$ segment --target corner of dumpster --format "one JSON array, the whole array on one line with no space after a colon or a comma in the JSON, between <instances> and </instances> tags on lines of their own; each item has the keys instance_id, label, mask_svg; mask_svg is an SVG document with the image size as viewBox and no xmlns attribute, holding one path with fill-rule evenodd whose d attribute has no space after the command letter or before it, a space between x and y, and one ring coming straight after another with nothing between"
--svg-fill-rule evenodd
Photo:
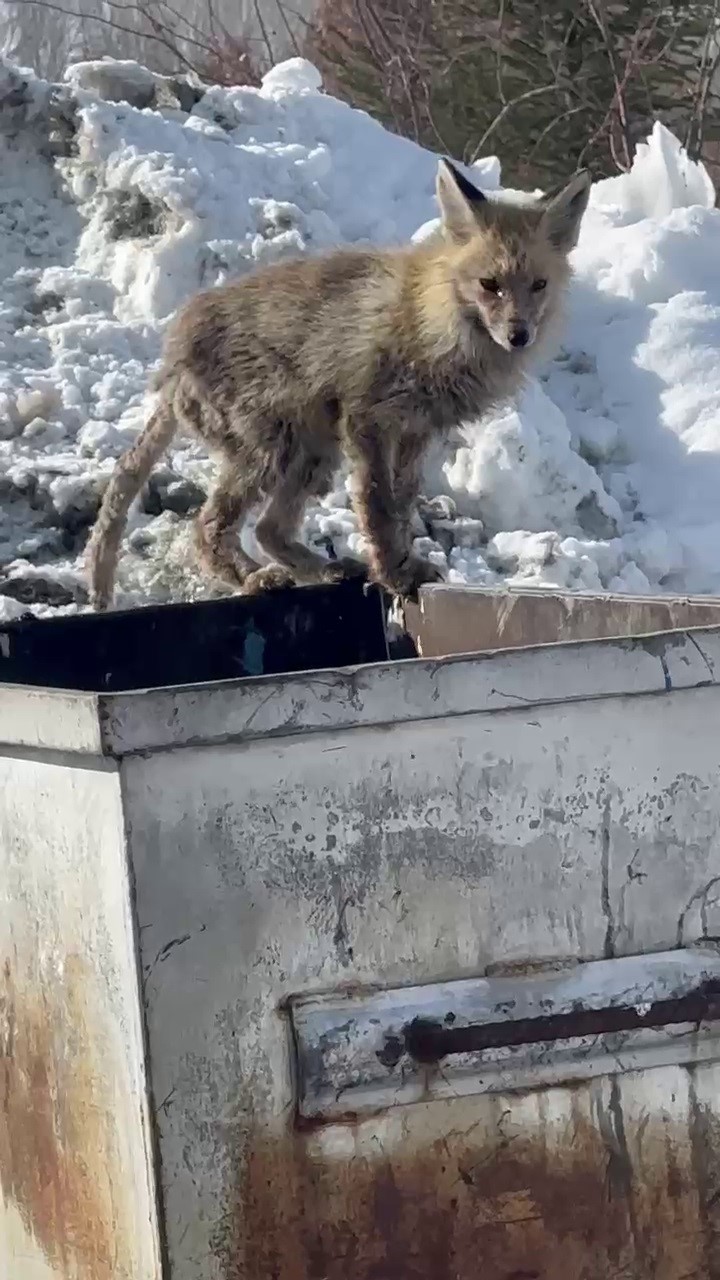
<instances>
[{"instance_id":1,"label":"corner of dumpster","mask_svg":"<svg viewBox=\"0 0 720 1280\"><path fill-rule=\"evenodd\" d=\"M335 662L324 629L323 664L150 688L115 683L96 696L97 776L112 778L113 821L106 826L98 791L65 791L67 755L32 763L57 772L54 792L39 772L31 820L5 800L4 847L41 823L50 882L50 852L76 880L53 884L55 928L92 958L97 985L135 1013L96 1021L63 1079L64 1096L91 1071L94 1053L132 1063L151 1118L147 1163L124 1164L122 1185L135 1207L114 1229L122 1265L107 1271L73 1243L97 1212L64 1172L43 1201L43 1179L20 1170L3 1192L17 1223L50 1270L21 1271L27 1280L432 1280L701 1280L720 1275L720 747L720 602L596 601L585 610L565 600L460 592L454 631L441 591L424 593L407 626L417 657L391 661L380 645ZM26 1015L27 1065L17 1072L15 1150L24 1107L45 1088L41 1067L69 1037L34 994ZM101 958L121 920L137 943L119 981ZM13 902L36 896L34 834L14 866ZM54 1111L48 1149L85 1150L75 1117ZM61 1258L42 1235L45 1214L58 1212L58 1185L68 1197ZM83 1164L84 1187L118 1213L111 1178ZM26 971L60 953L26 925ZM101 900L96 932L82 934L75 898L95 892ZM144 1260L130 1259L126 1234L138 1226L140 1202L149 1209ZM44 974L39 993L63 991L72 977ZM46 1158L39 1141L29 1149L38 1170ZM94 1144L103 1151L122 1140L114 1133ZM42 1030L53 1043L32 1056ZM102 886L114 859L113 894ZM92 752L72 765L87 771Z\"/></svg>"},{"instance_id":2,"label":"corner of dumpster","mask_svg":"<svg viewBox=\"0 0 720 1280\"><path fill-rule=\"evenodd\" d=\"M0 690L0 919L0 1274L8 1280L158 1280L160 1259L142 1022L119 769L93 752L92 703L32 691ZM67 742L69 750L38 748L9 738L35 737L38 729L47 742Z\"/></svg>"}]
</instances>

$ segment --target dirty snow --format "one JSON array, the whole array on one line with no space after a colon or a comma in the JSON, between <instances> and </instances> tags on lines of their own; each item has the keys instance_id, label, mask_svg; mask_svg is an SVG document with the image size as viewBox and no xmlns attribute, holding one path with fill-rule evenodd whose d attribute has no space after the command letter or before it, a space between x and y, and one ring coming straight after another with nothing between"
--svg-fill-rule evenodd
<instances>
[{"instance_id":1,"label":"dirty snow","mask_svg":"<svg viewBox=\"0 0 720 1280\"><path fill-rule=\"evenodd\" d=\"M82 63L68 70L65 86L50 86L7 64L0 65L0 256L0 618L84 607L82 547L106 477L145 419L145 386L170 315L191 292L285 255L315 251L343 242L401 243L432 228L436 157L387 132L372 119L323 94L315 69L296 58L272 70L259 90L208 88L157 77L132 63ZM720 217L709 177L658 124L627 175L595 184L578 249L562 347L514 406L484 422L464 424L446 451L429 459L427 492L439 499L418 525L418 548L443 566L452 582L545 584L578 590L720 592ZM189 554L189 522L211 480L213 466L197 442L178 438L133 513L121 566L119 601L128 604L209 593ZM308 512L303 536L320 547L362 551L343 476L333 494ZM477 184L501 197L499 161L491 156L474 166Z\"/></svg>"}]
</instances>

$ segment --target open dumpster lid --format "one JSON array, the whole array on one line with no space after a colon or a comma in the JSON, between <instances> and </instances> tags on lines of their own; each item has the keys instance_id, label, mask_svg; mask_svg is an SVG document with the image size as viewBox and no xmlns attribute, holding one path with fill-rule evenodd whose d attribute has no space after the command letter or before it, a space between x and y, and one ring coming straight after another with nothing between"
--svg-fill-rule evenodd
<instances>
[{"instance_id":1,"label":"open dumpster lid","mask_svg":"<svg viewBox=\"0 0 720 1280\"><path fill-rule=\"evenodd\" d=\"M472 652L484 652L582 640L593 640L657 634L697 627L720 627L720 596L646 596L605 593L575 593L540 587L485 588L442 584L422 589L418 603L405 605L404 623L420 657L433 658Z\"/></svg>"}]
</instances>

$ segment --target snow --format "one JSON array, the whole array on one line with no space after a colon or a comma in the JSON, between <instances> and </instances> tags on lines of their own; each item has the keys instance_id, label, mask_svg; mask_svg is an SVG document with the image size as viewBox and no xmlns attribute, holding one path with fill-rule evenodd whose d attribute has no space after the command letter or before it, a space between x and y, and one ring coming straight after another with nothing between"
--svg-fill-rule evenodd
<instances>
[{"instance_id":1,"label":"snow","mask_svg":"<svg viewBox=\"0 0 720 1280\"><path fill-rule=\"evenodd\" d=\"M299 58L272 69L260 89L208 87L154 75L135 63L106 60L69 67L64 86L50 86L6 63L0 65L0 266L0 618L79 609L85 605L82 547L107 476L144 421L148 406L146 387L170 315L194 290L227 280L259 264L348 242L402 243L434 231L436 157L323 93L316 69ZM450 444L427 459L427 493L438 499L417 523L417 549L445 568L450 582L544 585L577 590L720 593L720 218L709 176L659 123L637 153L631 173L595 184L577 251L562 346L514 404L481 423L462 423ZM178 437L131 517L120 569L118 600L125 604L206 595L214 589L196 569L190 553L190 522L215 469L198 442ZM334 492L308 511L303 537L340 553L362 550L344 476L339 475ZM466 172L495 199L519 195L500 188L500 160L487 156Z\"/></svg>"}]
</instances>

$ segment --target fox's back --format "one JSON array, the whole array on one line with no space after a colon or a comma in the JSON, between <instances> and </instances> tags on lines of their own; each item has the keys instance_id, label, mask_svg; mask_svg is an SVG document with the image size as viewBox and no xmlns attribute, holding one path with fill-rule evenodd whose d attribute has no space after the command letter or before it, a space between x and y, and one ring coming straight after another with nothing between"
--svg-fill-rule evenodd
<instances>
[{"instance_id":1,"label":"fox's back","mask_svg":"<svg viewBox=\"0 0 720 1280\"><path fill-rule=\"evenodd\" d=\"M397 262L391 254L370 250L344 250L318 257L298 259L265 267L239 280L197 295L178 317L168 335L161 379L180 369L188 370L208 394L242 409L245 403L256 412L266 403L276 411L282 400L342 394L344 383L358 378L360 367L372 362L389 314L397 304L400 282Z\"/></svg>"}]
</instances>

